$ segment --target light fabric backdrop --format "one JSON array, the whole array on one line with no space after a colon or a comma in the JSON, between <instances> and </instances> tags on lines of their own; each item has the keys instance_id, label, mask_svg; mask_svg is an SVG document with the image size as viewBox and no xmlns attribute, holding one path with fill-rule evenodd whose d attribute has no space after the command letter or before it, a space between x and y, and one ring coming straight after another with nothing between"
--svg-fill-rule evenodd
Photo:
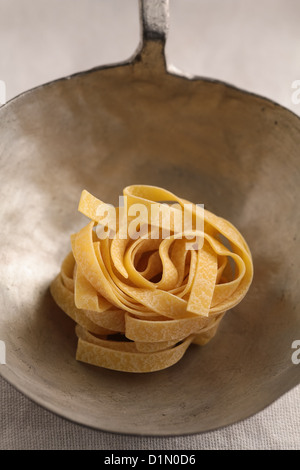
<instances>
[{"instance_id":1,"label":"light fabric backdrop","mask_svg":"<svg viewBox=\"0 0 300 470\"><path fill-rule=\"evenodd\" d=\"M300 104L292 102L292 83L300 78L300 2L296 0L180 0L170 0L170 31L166 50L168 62L186 73L221 79L242 88L268 97L300 115ZM138 0L0 0L0 80L5 80L8 100L26 90L46 82L103 64L111 64L129 58L136 49L139 38ZM296 387L263 411L244 421L214 432L175 438L154 438L105 433L80 426L55 415L32 402L0 378L0 449L167 449L300 449L300 386ZM300 339L300 332L295 332L295 339Z\"/></svg>"}]
</instances>

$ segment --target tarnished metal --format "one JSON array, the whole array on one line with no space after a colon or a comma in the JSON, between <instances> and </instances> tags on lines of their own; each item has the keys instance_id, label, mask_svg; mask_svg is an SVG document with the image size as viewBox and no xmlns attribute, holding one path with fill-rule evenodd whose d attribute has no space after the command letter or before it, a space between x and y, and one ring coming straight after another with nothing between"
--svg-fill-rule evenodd
<instances>
[{"instance_id":1,"label":"tarnished metal","mask_svg":"<svg viewBox=\"0 0 300 470\"><path fill-rule=\"evenodd\" d=\"M158 39L165 42L167 36L169 25L169 0L140 0L142 12L141 16L143 29L143 35L145 39Z\"/></svg>"},{"instance_id":2,"label":"tarnished metal","mask_svg":"<svg viewBox=\"0 0 300 470\"><path fill-rule=\"evenodd\" d=\"M299 383L299 366L291 362L293 340L300 339L298 228L300 121L296 115L276 104L220 82L198 79L190 80L166 72L163 47L165 28L149 27L143 49L131 63L97 69L39 87L16 98L0 109L0 146L1 172L0 339L6 345L6 364L0 365L1 375L25 394L48 409L76 422L104 430L147 435L176 435L206 431L230 424L256 413ZM255 273L253 285L242 303L226 315L215 338L205 347L192 346L181 361L169 369L155 373L134 375L101 369L75 362L76 341L73 322L57 308L49 293L49 284L60 268L61 261L70 248L69 236L87 222L76 210L82 189L86 189L103 200L115 203L123 187L135 183L163 186L233 222L245 236L253 253ZM152 25L151 19L145 19L143 24ZM156 17L150 10L147 18Z\"/></svg>"}]
</instances>

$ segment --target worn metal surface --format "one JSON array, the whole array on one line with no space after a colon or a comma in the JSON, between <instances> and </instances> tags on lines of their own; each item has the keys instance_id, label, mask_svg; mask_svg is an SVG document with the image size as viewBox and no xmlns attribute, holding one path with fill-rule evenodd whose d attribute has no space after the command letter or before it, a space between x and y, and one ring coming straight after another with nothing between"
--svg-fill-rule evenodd
<instances>
[{"instance_id":1,"label":"worn metal surface","mask_svg":"<svg viewBox=\"0 0 300 470\"><path fill-rule=\"evenodd\" d=\"M141 15L143 30L143 35L145 39L154 39L165 40L168 32L169 24L169 0L144 0L140 2L142 15Z\"/></svg>"},{"instance_id":2,"label":"worn metal surface","mask_svg":"<svg viewBox=\"0 0 300 470\"><path fill-rule=\"evenodd\" d=\"M0 365L0 374L37 403L71 420L100 429L125 433L156 435L177 435L211 430L237 421L256 413L299 383L299 367L291 362L291 343L300 336L297 233L299 226L299 173L300 119L290 112L271 102L221 83L204 80L190 80L166 73L162 40L147 40L141 53L129 64L95 70L51 83L23 94L0 109L0 148L1 168L0 339L6 342L6 365ZM49 284L60 268L61 261L70 248L69 236L87 221L77 211L78 200L84 188L104 200L115 203L124 186L136 183L154 184L165 187L232 221L246 237L253 253L255 271L254 282L245 300L225 317L215 338L205 347L192 346L181 361L170 369L150 374L127 374L97 368L74 361L76 342L73 322L55 306L49 292Z\"/></svg>"}]
</instances>

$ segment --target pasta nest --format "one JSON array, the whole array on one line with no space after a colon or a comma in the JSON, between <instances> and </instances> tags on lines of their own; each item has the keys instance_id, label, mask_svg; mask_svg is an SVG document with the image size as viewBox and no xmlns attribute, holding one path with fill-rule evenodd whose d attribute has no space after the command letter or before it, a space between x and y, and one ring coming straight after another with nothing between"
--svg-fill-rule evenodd
<instances>
[{"instance_id":1,"label":"pasta nest","mask_svg":"<svg viewBox=\"0 0 300 470\"><path fill-rule=\"evenodd\" d=\"M231 223L164 189L155 186L133 185L123 189L122 205L116 208L101 201L86 191L82 192L78 210L89 218L90 222L75 234L71 235L71 251L63 261L60 272L51 284L51 293L58 306L76 322L76 332L78 339L76 359L97 366L127 372L152 372L170 367L180 360L191 343L204 346L214 336L225 313L237 305L245 296L251 284L253 276L253 264L250 250L242 235ZM184 225L184 210L188 213L190 224L187 230Z\"/></svg>"}]
</instances>

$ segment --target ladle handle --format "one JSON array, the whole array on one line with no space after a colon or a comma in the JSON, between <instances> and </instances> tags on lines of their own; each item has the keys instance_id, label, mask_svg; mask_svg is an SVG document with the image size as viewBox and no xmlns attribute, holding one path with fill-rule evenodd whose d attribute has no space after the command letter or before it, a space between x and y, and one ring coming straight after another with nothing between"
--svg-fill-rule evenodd
<instances>
[{"instance_id":1,"label":"ladle handle","mask_svg":"<svg viewBox=\"0 0 300 470\"><path fill-rule=\"evenodd\" d=\"M168 31L169 25L169 0L140 0L141 15L144 40L160 40L165 43Z\"/></svg>"}]
</instances>

